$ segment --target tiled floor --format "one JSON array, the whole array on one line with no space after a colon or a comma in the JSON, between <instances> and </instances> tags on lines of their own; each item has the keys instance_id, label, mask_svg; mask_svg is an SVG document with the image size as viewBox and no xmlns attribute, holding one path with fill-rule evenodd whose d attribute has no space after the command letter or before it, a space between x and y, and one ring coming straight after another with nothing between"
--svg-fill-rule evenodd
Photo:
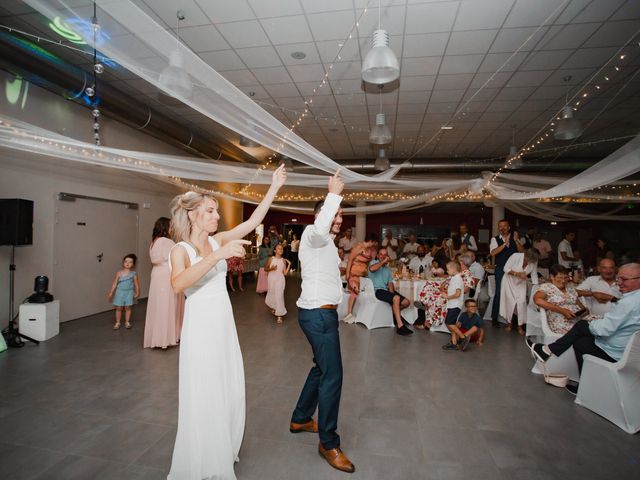
<instances>
[{"instance_id":1,"label":"tiled floor","mask_svg":"<svg viewBox=\"0 0 640 480\"><path fill-rule=\"evenodd\" d=\"M489 329L484 348L471 347L466 353L442 351L445 334L417 331L412 337L398 337L391 328L368 331L357 324L340 326L345 373L339 425L343 448L358 468L352 477L333 470L317 455L317 438L310 434L291 435L287 430L290 414L311 362L310 348L297 325L295 303L300 286L295 278L288 279L287 302L290 313L283 326L276 326L261 297L251 291L231 294L245 361L248 403L246 434L236 470L239 480L410 479L640 479L640 435L630 436L598 416L574 404L568 392L548 386L529 372L532 362L520 335ZM142 349L144 304L135 308L133 330L111 331L111 312L63 324L59 336L38 346L29 345L0 354L0 480L39 479L161 479L167 476L176 429L178 352Z\"/></svg>"}]
</instances>

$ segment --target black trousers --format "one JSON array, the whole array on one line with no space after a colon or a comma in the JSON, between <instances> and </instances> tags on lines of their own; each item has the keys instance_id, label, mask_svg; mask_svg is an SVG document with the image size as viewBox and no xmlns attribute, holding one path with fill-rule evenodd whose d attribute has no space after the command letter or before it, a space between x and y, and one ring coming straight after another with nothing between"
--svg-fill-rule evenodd
<instances>
[{"instance_id":1,"label":"black trousers","mask_svg":"<svg viewBox=\"0 0 640 480\"><path fill-rule=\"evenodd\" d=\"M589 329L589 323L585 320L578 320L566 334L548 346L550 350L554 355L559 356L573 346L580 373L583 365L583 355L588 354L605 360L611 362L617 362L603 350L595 344L595 338Z\"/></svg>"}]
</instances>

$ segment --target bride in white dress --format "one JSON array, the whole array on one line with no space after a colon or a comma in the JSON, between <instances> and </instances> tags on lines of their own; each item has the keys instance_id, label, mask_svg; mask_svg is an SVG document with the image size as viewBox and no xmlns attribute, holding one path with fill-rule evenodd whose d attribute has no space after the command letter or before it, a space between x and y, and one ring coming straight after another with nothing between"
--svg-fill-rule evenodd
<instances>
[{"instance_id":1,"label":"bride in white dress","mask_svg":"<svg viewBox=\"0 0 640 480\"><path fill-rule=\"evenodd\" d=\"M217 201L212 197L191 191L178 196L172 202L172 231L178 241L171 251L172 286L176 292L183 292L187 295L180 347L179 374L179 403L178 428L168 480L222 480L235 479L234 467L241 446L245 424L245 388L243 363L230 301L226 288L226 259L234 256L244 257L244 245L251 242L241 240L262 222L277 192L286 180L286 170L281 166L274 172L271 186L264 198L247 221L228 231L216 233L219 218Z\"/></svg>"}]
</instances>

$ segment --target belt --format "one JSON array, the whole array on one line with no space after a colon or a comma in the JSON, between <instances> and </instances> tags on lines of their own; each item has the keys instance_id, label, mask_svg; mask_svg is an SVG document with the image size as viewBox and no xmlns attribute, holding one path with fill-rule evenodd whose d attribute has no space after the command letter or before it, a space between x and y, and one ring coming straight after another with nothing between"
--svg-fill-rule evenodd
<instances>
[{"instance_id":1,"label":"belt","mask_svg":"<svg viewBox=\"0 0 640 480\"><path fill-rule=\"evenodd\" d=\"M327 304L319 307L317 308L324 309L337 309L338 306L337 305Z\"/></svg>"}]
</instances>

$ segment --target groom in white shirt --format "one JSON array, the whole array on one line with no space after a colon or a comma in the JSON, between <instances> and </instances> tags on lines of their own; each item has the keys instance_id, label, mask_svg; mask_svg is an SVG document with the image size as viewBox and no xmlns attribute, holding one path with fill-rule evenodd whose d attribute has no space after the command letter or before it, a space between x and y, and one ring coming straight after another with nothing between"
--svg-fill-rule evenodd
<instances>
[{"instance_id":1,"label":"groom in white shirt","mask_svg":"<svg viewBox=\"0 0 640 480\"><path fill-rule=\"evenodd\" d=\"M309 373L292 416L290 427L291 433L310 432L319 434L319 452L333 468L349 473L355 472L355 467L340 449L340 436L336 433L343 373L339 337L337 307L343 297L339 266L340 261L334 241L342 223L341 195L344 185L338 170L329 180L327 198L316 205L314 224L305 228L300 242L299 259L301 265L302 291L297 303L299 310L299 323L312 348L314 364ZM313 417L317 407L318 413L317 424Z\"/></svg>"}]
</instances>

